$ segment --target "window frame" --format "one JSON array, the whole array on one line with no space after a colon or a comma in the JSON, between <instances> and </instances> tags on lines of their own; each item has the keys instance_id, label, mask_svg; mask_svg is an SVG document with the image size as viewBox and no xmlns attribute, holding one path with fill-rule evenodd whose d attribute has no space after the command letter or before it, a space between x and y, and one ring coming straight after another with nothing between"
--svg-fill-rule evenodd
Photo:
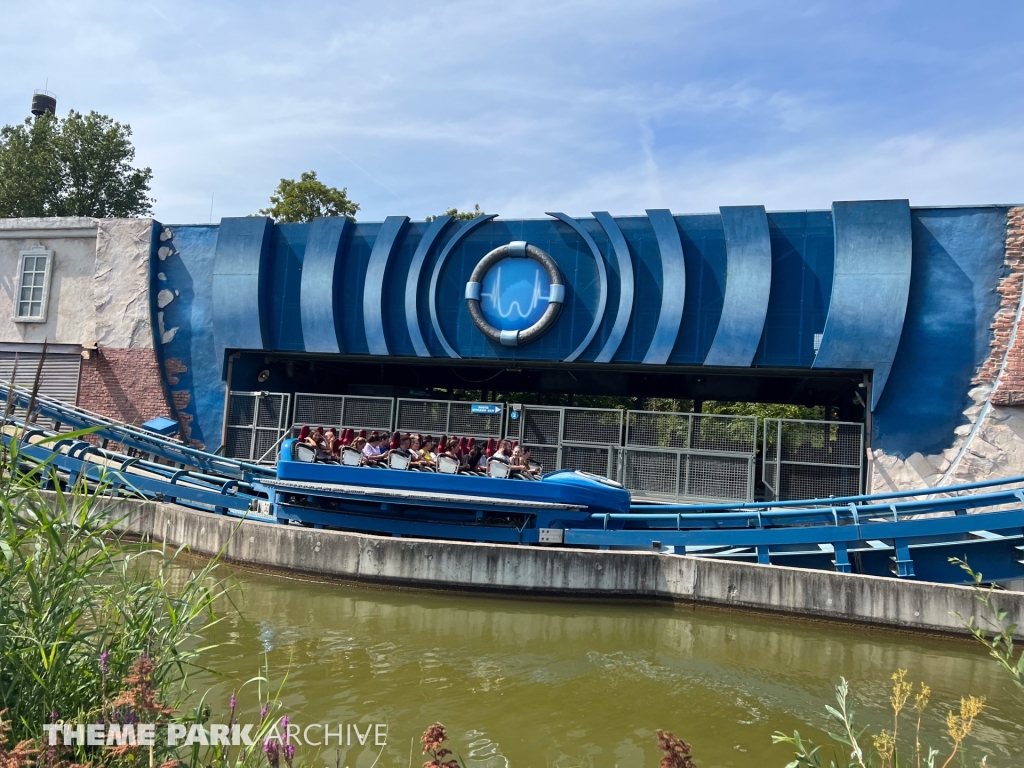
<instances>
[{"instance_id":1,"label":"window frame","mask_svg":"<svg viewBox=\"0 0 1024 768\"><path fill-rule=\"evenodd\" d=\"M49 292L53 262L53 252L41 245L19 252L18 272L14 300L14 321L18 323L45 323L47 318ZM33 302L32 298L25 302L21 300L22 286L25 275L25 260L29 258L44 257L46 258L43 281L40 312L39 316L21 315L21 308L23 303L28 303L30 308Z\"/></svg>"}]
</instances>

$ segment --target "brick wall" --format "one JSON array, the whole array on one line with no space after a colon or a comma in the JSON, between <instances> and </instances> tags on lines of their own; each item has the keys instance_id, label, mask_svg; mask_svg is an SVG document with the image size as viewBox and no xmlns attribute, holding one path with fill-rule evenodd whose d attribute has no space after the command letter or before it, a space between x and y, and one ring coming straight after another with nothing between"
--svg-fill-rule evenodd
<instances>
[{"instance_id":1,"label":"brick wall","mask_svg":"<svg viewBox=\"0 0 1024 768\"><path fill-rule=\"evenodd\" d=\"M1005 259L1009 272L1001 281L998 290L1002 297L1001 305L995 316L992 326L993 334L990 354L974 379L975 384L994 384L1005 359L1005 369L990 399L994 405L1024 405L1024 322L1018 329L1011 348L1006 350L1011 341L1024 283L1024 206L1008 210L1005 252Z\"/></svg>"},{"instance_id":2,"label":"brick wall","mask_svg":"<svg viewBox=\"0 0 1024 768\"><path fill-rule=\"evenodd\" d=\"M82 359L78 400L79 406L117 420L137 425L159 416L174 418L165 397L160 370L154 350L142 348L127 349L101 348L98 353L94 351L88 360Z\"/></svg>"}]
</instances>

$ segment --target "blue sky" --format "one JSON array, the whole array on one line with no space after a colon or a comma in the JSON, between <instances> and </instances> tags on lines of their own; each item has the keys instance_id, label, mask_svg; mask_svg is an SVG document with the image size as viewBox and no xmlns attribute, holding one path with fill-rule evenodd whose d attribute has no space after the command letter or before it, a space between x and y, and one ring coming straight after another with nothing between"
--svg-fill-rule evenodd
<instances>
[{"instance_id":1,"label":"blue sky","mask_svg":"<svg viewBox=\"0 0 1024 768\"><path fill-rule=\"evenodd\" d=\"M156 217L167 223L202 222L219 217L255 213L280 180L313 168L328 184L347 187L365 221L401 213L415 218L474 203L504 216L536 217L551 209L582 217L597 209L623 216L662 206L679 213L713 211L726 204L764 204L771 210L828 207L833 200L908 197L913 205L1024 202L1024 2L829 2L579 1L271 3L37 1L5 4L0 39L0 123L18 122L27 114L32 90L48 84L58 97L58 112L98 110L133 126L139 162L153 167Z\"/></svg>"}]
</instances>

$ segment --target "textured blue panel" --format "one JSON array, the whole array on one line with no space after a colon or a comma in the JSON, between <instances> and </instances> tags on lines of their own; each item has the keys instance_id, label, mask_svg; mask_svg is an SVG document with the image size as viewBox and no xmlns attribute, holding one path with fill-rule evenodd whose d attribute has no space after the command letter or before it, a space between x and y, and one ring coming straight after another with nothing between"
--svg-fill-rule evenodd
<instances>
[{"instance_id":1,"label":"textured blue panel","mask_svg":"<svg viewBox=\"0 0 1024 768\"><path fill-rule=\"evenodd\" d=\"M728 206L720 208L727 249L727 273L725 293L720 321L713 343L704 361L705 365L724 366L750 366L756 353L765 323L771 287L771 245L767 217L764 206Z\"/></svg>"},{"instance_id":2,"label":"textured blue panel","mask_svg":"<svg viewBox=\"0 0 1024 768\"><path fill-rule=\"evenodd\" d=\"M1006 207L912 209L913 264L907 313L899 345L884 393L874 411L872 445L890 455L906 458L914 453L937 454L949 447L954 429L966 421L962 413L972 402L967 394L976 371L991 352L992 322L1000 306L1000 295L996 290L1005 270Z\"/></svg>"},{"instance_id":3,"label":"textured blue panel","mask_svg":"<svg viewBox=\"0 0 1024 768\"><path fill-rule=\"evenodd\" d=\"M586 349L598 331L603 320L607 303L608 281L603 255L591 235L574 220L563 213L550 213L546 214L552 216L573 228L585 241L593 254L598 270L600 283L598 304L595 310L595 317L590 329L582 342L564 361L571 362L577 359Z\"/></svg>"},{"instance_id":4,"label":"textured blue panel","mask_svg":"<svg viewBox=\"0 0 1024 768\"><path fill-rule=\"evenodd\" d=\"M394 247L403 229L410 219L406 216L389 216L385 220L374 243L366 273L363 291L363 308L364 330L369 353L375 355L389 355L384 329L382 313L383 309L382 297L386 268Z\"/></svg>"},{"instance_id":5,"label":"textured blue panel","mask_svg":"<svg viewBox=\"0 0 1024 768\"><path fill-rule=\"evenodd\" d=\"M218 233L213 274L213 331L217 353L222 356L226 348L259 350L269 347L270 340L267 326L266 291L267 263L273 223L269 218L259 217L223 218Z\"/></svg>"},{"instance_id":6,"label":"textured blue panel","mask_svg":"<svg viewBox=\"0 0 1024 768\"><path fill-rule=\"evenodd\" d=\"M302 268L300 310L305 352L338 353L342 351L336 329L334 306L334 293L340 289L338 263L347 231L352 224L346 217L317 218L310 226Z\"/></svg>"},{"instance_id":7,"label":"textured blue panel","mask_svg":"<svg viewBox=\"0 0 1024 768\"><path fill-rule=\"evenodd\" d=\"M443 215L437 217L431 224L420 240L413 257L407 277L405 289L405 309L407 328L417 356L422 357L431 357L430 352L423 338L418 313L418 292L423 265L430 250L437 238L453 219L451 216Z\"/></svg>"},{"instance_id":8,"label":"textured blue panel","mask_svg":"<svg viewBox=\"0 0 1024 768\"><path fill-rule=\"evenodd\" d=\"M456 359L461 357L445 338L441 329L437 305L437 287L442 268L449 255L464 237L481 225L497 217L499 214L487 214L475 218L464 225L448 242L436 261L432 275L429 292L429 304L431 320L434 331L439 341L449 356ZM462 297L462 290L457 294Z\"/></svg>"},{"instance_id":9,"label":"textured blue panel","mask_svg":"<svg viewBox=\"0 0 1024 768\"><path fill-rule=\"evenodd\" d=\"M786 367L810 367L814 360L814 337L823 331L831 295L835 256L833 221L831 211L796 211L767 214L772 254L772 284L764 330L754 362L755 366Z\"/></svg>"},{"instance_id":10,"label":"textured blue panel","mask_svg":"<svg viewBox=\"0 0 1024 768\"><path fill-rule=\"evenodd\" d=\"M300 303L302 266L310 224L298 222L275 224L271 233L270 256L267 260L267 274L261 277L261 284L270 287L266 292L267 328L271 337L266 342L269 348L278 350L301 351L305 349L302 332Z\"/></svg>"},{"instance_id":11,"label":"textured blue panel","mask_svg":"<svg viewBox=\"0 0 1024 768\"><path fill-rule=\"evenodd\" d=\"M633 267L628 245L618 225L608 212L594 212L593 214L607 235L613 247L616 257L619 280L619 303L613 327L602 349L594 362L609 362L616 353L626 333L632 311L634 298L634 284Z\"/></svg>"},{"instance_id":12,"label":"textured blue panel","mask_svg":"<svg viewBox=\"0 0 1024 768\"><path fill-rule=\"evenodd\" d=\"M682 318L686 291L686 273L682 245L675 221L670 211L666 209L647 210L648 217L655 231L661 256L662 276L662 295L660 313L653 337L642 364L663 364L667 362L675 344Z\"/></svg>"},{"instance_id":13,"label":"textured blue panel","mask_svg":"<svg viewBox=\"0 0 1024 768\"><path fill-rule=\"evenodd\" d=\"M837 202L832 205L835 234L835 268L830 306L814 368L870 369L874 372L871 403L873 411L883 390L897 350L904 323L911 279L912 249L910 209L908 200Z\"/></svg>"},{"instance_id":14,"label":"textured blue panel","mask_svg":"<svg viewBox=\"0 0 1024 768\"><path fill-rule=\"evenodd\" d=\"M700 214L674 217L683 252L686 281L683 313L675 344L667 363L674 364L703 365L721 320L725 291L727 267L726 243L720 214Z\"/></svg>"}]
</instances>

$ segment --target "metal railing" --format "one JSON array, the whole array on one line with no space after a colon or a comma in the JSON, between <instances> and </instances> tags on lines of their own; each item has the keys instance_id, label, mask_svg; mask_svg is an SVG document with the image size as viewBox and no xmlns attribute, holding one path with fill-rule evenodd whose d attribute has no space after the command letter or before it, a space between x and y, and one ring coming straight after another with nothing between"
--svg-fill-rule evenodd
<instances>
[{"instance_id":1,"label":"metal railing","mask_svg":"<svg viewBox=\"0 0 1024 768\"><path fill-rule=\"evenodd\" d=\"M863 491L864 425L860 423L765 418L764 423L763 448L763 477L767 500L784 500L857 495Z\"/></svg>"}]
</instances>

